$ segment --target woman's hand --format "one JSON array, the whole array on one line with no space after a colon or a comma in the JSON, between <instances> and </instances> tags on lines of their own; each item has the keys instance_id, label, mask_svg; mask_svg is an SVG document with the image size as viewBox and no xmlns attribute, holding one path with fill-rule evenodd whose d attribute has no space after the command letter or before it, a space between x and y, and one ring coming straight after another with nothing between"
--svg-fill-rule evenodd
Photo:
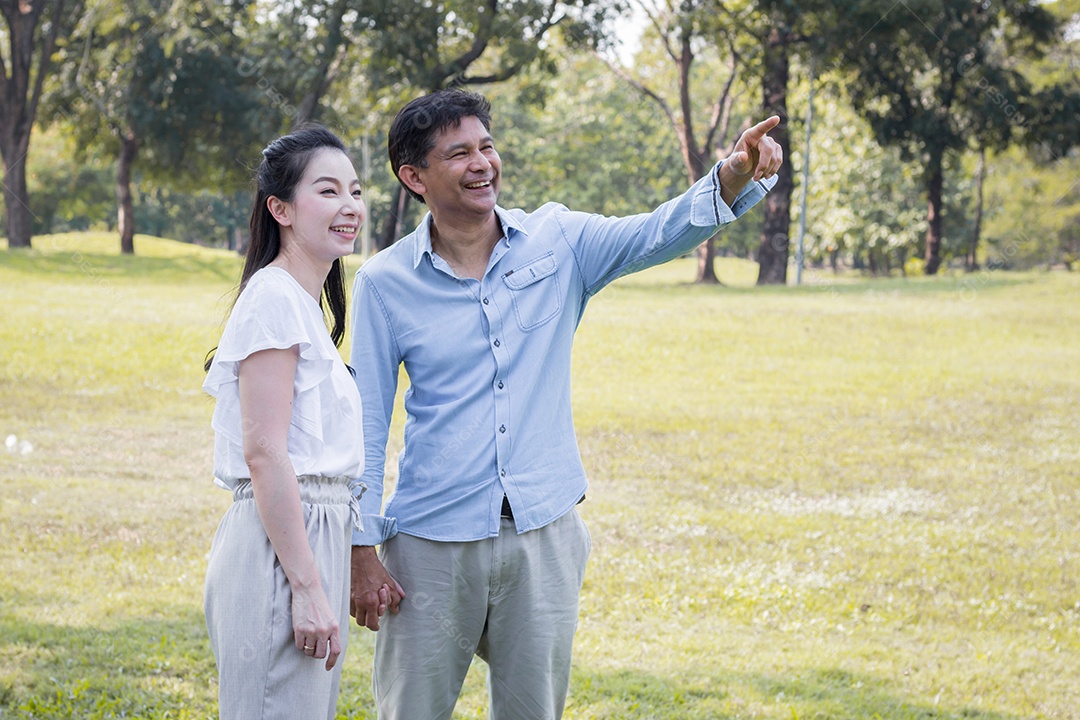
<instances>
[{"instance_id":1,"label":"woman's hand","mask_svg":"<svg viewBox=\"0 0 1080 720\"><path fill-rule=\"evenodd\" d=\"M318 659L326 658L326 671L331 670L335 665L342 651L339 622L320 583L316 582L312 587L292 587L292 611L294 639L297 648L307 656Z\"/></svg>"}]
</instances>

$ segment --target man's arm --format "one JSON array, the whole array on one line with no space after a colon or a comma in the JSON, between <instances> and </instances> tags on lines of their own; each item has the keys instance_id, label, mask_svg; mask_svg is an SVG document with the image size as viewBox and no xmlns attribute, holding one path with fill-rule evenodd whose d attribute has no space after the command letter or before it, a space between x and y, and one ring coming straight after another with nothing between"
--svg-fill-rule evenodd
<instances>
[{"instance_id":1,"label":"man's arm","mask_svg":"<svg viewBox=\"0 0 1080 720\"><path fill-rule=\"evenodd\" d=\"M690 252L717 232L720 227L733 221L760 200L775 183L775 173L784 160L779 147L766 133L780 121L776 116L754 126L741 135L730 157L715 166L683 194L662 204L652 212L626 217L608 217L563 211L556 214L565 239L575 254L586 296L592 296L615 279L665 262Z\"/></svg>"},{"instance_id":2,"label":"man's arm","mask_svg":"<svg viewBox=\"0 0 1080 720\"><path fill-rule=\"evenodd\" d=\"M404 592L379 561L374 548L395 533L394 522L381 514L386 449L393 406L397 388L400 357L397 346L377 293L364 273L359 271L354 282L351 364L362 402L365 451L365 468L361 479L366 487L360 501L365 532L354 532L352 554L350 612L359 624L373 630L379 630L379 619L387 610L396 613Z\"/></svg>"}]
</instances>

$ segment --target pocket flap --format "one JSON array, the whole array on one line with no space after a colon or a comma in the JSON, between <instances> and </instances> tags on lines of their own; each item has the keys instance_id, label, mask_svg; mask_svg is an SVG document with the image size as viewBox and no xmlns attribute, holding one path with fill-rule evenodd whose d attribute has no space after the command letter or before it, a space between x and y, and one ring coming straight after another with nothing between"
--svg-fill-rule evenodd
<instances>
[{"instance_id":1,"label":"pocket flap","mask_svg":"<svg viewBox=\"0 0 1080 720\"><path fill-rule=\"evenodd\" d=\"M519 290L555 273L557 267L553 252L549 252L544 255L506 273L503 277L504 282L511 290Z\"/></svg>"}]
</instances>

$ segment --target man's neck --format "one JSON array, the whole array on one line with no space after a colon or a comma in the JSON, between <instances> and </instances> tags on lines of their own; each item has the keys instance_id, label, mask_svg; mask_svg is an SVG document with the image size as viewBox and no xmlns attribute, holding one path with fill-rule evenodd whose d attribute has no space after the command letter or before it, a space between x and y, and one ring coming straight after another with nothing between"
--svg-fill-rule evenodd
<instances>
[{"instance_id":1,"label":"man's neck","mask_svg":"<svg viewBox=\"0 0 1080 720\"><path fill-rule=\"evenodd\" d=\"M480 280L487 268L492 251L503 235L501 224L493 211L487 219L479 223L464 225L443 221L438 223L433 215L430 227L432 250L448 263L459 277L469 277Z\"/></svg>"}]
</instances>

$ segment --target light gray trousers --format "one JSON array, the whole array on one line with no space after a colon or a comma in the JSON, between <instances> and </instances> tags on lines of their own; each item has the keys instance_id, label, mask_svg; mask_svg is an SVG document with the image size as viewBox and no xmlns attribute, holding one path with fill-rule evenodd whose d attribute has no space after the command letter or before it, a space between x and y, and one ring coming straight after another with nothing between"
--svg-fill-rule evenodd
<instances>
[{"instance_id":1,"label":"light gray trousers","mask_svg":"<svg viewBox=\"0 0 1080 720\"><path fill-rule=\"evenodd\" d=\"M242 482L234 492L234 502L223 517L212 544L205 583L205 610L207 625L219 673L219 708L221 720L333 720L349 626L350 559L352 520L348 479L305 476L298 478L306 529L325 591L332 605L339 603L342 653L334 669L327 672L324 659L311 658L295 647L291 613L292 592L259 517L250 482Z\"/></svg>"},{"instance_id":2,"label":"light gray trousers","mask_svg":"<svg viewBox=\"0 0 1080 720\"><path fill-rule=\"evenodd\" d=\"M570 678L572 642L578 619L578 602L591 543L586 526L575 509L548 526L518 535L511 520L503 519L499 537L471 542L436 542L400 534L384 542L381 561L407 594L398 615L386 614L376 638L373 686L379 720L449 720L474 654L489 665L490 719L495 720L555 720L562 716Z\"/></svg>"}]
</instances>

